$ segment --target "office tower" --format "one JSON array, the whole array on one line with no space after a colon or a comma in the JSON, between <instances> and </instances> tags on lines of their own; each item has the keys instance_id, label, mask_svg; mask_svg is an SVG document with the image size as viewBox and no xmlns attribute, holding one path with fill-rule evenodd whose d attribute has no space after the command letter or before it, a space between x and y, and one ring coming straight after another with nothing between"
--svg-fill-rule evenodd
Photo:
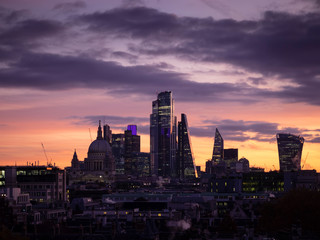
<instances>
[{"instance_id":1,"label":"office tower","mask_svg":"<svg viewBox=\"0 0 320 240\"><path fill-rule=\"evenodd\" d=\"M126 175L136 175L137 166L134 160L133 153L138 152L140 152L140 137L137 133L137 129L136 125L129 125L126 131L125 132L125 151L124 158L125 156L124 170Z\"/></svg>"},{"instance_id":2,"label":"office tower","mask_svg":"<svg viewBox=\"0 0 320 240\"><path fill-rule=\"evenodd\" d=\"M220 133L216 127L216 129L214 143L213 153L212 158L213 163L219 163L223 160L224 156L223 157L224 147L224 141Z\"/></svg>"},{"instance_id":3,"label":"office tower","mask_svg":"<svg viewBox=\"0 0 320 240\"><path fill-rule=\"evenodd\" d=\"M223 157L223 161L225 162L227 168L234 170L235 170L237 161L238 161L238 149L224 149L223 153L224 153Z\"/></svg>"},{"instance_id":4,"label":"office tower","mask_svg":"<svg viewBox=\"0 0 320 240\"><path fill-rule=\"evenodd\" d=\"M301 158L304 140L304 138L299 136L296 136L291 134L279 133L277 136L278 151L279 155L280 171L296 171L301 169Z\"/></svg>"},{"instance_id":5,"label":"office tower","mask_svg":"<svg viewBox=\"0 0 320 240\"><path fill-rule=\"evenodd\" d=\"M174 111L172 95L171 91L166 91L158 94L157 98L158 99L152 102L152 113L150 116L150 143L151 165L151 174L153 175L165 177L176 177L176 144L177 146L176 137L176 118L173 114Z\"/></svg>"},{"instance_id":6,"label":"office tower","mask_svg":"<svg viewBox=\"0 0 320 240\"><path fill-rule=\"evenodd\" d=\"M181 120L178 124L178 141L177 162L177 170L178 176L180 179L191 178L197 177L197 171L195 167L193 154L192 149L188 127L187 118L185 114L181 114Z\"/></svg>"},{"instance_id":7,"label":"office tower","mask_svg":"<svg viewBox=\"0 0 320 240\"><path fill-rule=\"evenodd\" d=\"M125 160L124 161L125 148L125 135L123 134L112 134L112 152L115 159L115 172L117 175L121 175L124 174L124 166Z\"/></svg>"},{"instance_id":8,"label":"office tower","mask_svg":"<svg viewBox=\"0 0 320 240\"><path fill-rule=\"evenodd\" d=\"M106 140L110 145L112 142L112 132L109 125L107 124L106 123L103 127L104 136L104 140Z\"/></svg>"}]
</instances>

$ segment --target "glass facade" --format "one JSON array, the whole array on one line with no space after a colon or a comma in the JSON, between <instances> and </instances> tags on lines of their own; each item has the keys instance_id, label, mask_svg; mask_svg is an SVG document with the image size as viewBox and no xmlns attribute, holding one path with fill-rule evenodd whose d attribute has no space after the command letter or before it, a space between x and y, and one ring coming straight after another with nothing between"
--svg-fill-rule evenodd
<instances>
[{"instance_id":1,"label":"glass facade","mask_svg":"<svg viewBox=\"0 0 320 240\"><path fill-rule=\"evenodd\" d=\"M112 134L112 152L115 159L115 173L118 175L124 174L124 168L125 162L124 158L125 152L125 135L123 134Z\"/></svg>"},{"instance_id":2,"label":"glass facade","mask_svg":"<svg viewBox=\"0 0 320 240\"><path fill-rule=\"evenodd\" d=\"M150 136L151 170L151 174L164 177L171 177L176 176L176 144L177 146L176 137L176 118L173 114L173 104L172 93L169 91L158 93L157 100L152 102L152 113L150 116Z\"/></svg>"},{"instance_id":3,"label":"glass facade","mask_svg":"<svg viewBox=\"0 0 320 240\"><path fill-rule=\"evenodd\" d=\"M223 157L224 149L224 141L220 133L216 127L216 129L214 143L213 153L212 157L212 161L215 163L219 163L223 160L224 156Z\"/></svg>"},{"instance_id":4,"label":"glass facade","mask_svg":"<svg viewBox=\"0 0 320 240\"><path fill-rule=\"evenodd\" d=\"M194 160L189 132L188 129L188 125L187 118L185 114L181 114L181 122L178 123L178 151L177 158L178 176L180 179L197 177L197 171L195 167Z\"/></svg>"},{"instance_id":5,"label":"glass facade","mask_svg":"<svg viewBox=\"0 0 320 240\"><path fill-rule=\"evenodd\" d=\"M294 171L301 170L301 158L304 140L304 138L300 136L296 136L291 134L279 133L281 134L277 134L277 140L279 157L280 171Z\"/></svg>"}]
</instances>

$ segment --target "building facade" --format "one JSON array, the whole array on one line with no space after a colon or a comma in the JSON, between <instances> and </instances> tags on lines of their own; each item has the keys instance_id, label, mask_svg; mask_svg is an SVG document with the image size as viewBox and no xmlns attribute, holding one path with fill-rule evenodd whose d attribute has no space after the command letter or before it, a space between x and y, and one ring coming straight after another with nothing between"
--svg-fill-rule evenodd
<instances>
[{"instance_id":1,"label":"building facade","mask_svg":"<svg viewBox=\"0 0 320 240\"><path fill-rule=\"evenodd\" d=\"M125 155L124 171L126 175L135 175L137 170L137 165L135 161L134 154L134 153L139 152L140 152L140 137L137 133L137 126L135 125L129 125L126 130L124 135L125 135Z\"/></svg>"},{"instance_id":2,"label":"building facade","mask_svg":"<svg viewBox=\"0 0 320 240\"><path fill-rule=\"evenodd\" d=\"M152 102L152 113L150 116L150 146L151 162L150 167L152 175L164 177L176 177L176 152L177 148L176 133L176 118L174 115L174 107L172 95L171 91L166 91L158 94L157 99Z\"/></svg>"},{"instance_id":3,"label":"building facade","mask_svg":"<svg viewBox=\"0 0 320 240\"><path fill-rule=\"evenodd\" d=\"M0 168L0 187L7 188L20 188L22 193L28 193L31 201L40 202L44 202L49 203L57 201L67 201L66 190L66 175L65 171L53 166L5 166Z\"/></svg>"},{"instance_id":4,"label":"building facade","mask_svg":"<svg viewBox=\"0 0 320 240\"><path fill-rule=\"evenodd\" d=\"M181 114L181 120L178 124L178 141L177 162L177 169L178 177L181 179L189 178L193 178L197 177L197 172L194 161L190 136L189 134L187 118L185 114Z\"/></svg>"},{"instance_id":5,"label":"building facade","mask_svg":"<svg viewBox=\"0 0 320 240\"><path fill-rule=\"evenodd\" d=\"M218 129L216 127L215 135L213 151L212 159L213 163L219 163L223 160L224 156L223 157L224 149L224 141Z\"/></svg>"},{"instance_id":6,"label":"building facade","mask_svg":"<svg viewBox=\"0 0 320 240\"><path fill-rule=\"evenodd\" d=\"M301 158L304 140L304 138L303 137L290 134L283 133L279 133L278 135L277 133L277 139L279 158L280 171L294 171L301 170Z\"/></svg>"}]
</instances>

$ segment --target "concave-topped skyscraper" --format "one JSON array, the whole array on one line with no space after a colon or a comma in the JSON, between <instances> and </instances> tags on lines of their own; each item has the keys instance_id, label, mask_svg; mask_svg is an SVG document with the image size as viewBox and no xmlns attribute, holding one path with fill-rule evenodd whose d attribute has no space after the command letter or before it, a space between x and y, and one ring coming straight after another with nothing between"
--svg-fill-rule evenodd
<instances>
[{"instance_id":1,"label":"concave-topped skyscraper","mask_svg":"<svg viewBox=\"0 0 320 240\"><path fill-rule=\"evenodd\" d=\"M181 114L181 120L178 124L178 147L177 158L178 176L180 179L189 178L193 178L197 177L197 171L194 163L194 159L192 149L191 141L189 133L188 126L187 118L185 114Z\"/></svg>"},{"instance_id":2,"label":"concave-topped skyscraper","mask_svg":"<svg viewBox=\"0 0 320 240\"><path fill-rule=\"evenodd\" d=\"M213 153L212 158L213 163L219 163L223 160L224 146L224 141L218 129L216 128L214 143Z\"/></svg>"},{"instance_id":3,"label":"concave-topped skyscraper","mask_svg":"<svg viewBox=\"0 0 320 240\"><path fill-rule=\"evenodd\" d=\"M177 147L176 134L176 118L173 113L174 109L173 100L171 91L166 91L158 94L158 96L156 100L152 102L152 113L150 116L150 146L151 162L150 166L152 175L160 176L165 177L176 177L176 151Z\"/></svg>"},{"instance_id":4,"label":"concave-topped skyscraper","mask_svg":"<svg viewBox=\"0 0 320 240\"><path fill-rule=\"evenodd\" d=\"M301 169L301 158L304 140L304 138L303 137L290 134L282 133L278 133L277 136L278 151L279 155L280 171L296 171Z\"/></svg>"}]
</instances>

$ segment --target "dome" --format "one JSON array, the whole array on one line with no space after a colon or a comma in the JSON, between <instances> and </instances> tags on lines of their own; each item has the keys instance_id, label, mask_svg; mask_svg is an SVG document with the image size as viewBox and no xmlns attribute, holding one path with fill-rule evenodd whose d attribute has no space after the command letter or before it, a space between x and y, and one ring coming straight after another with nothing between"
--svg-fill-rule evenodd
<instances>
[{"instance_id":1,"label":"dome","mask_svg":"<svg viewBox=\"0 0 320 240\"><path fill-rule=\"evenodd\" d=\"M90 144L89 148L88 153L104 153L111 152L111 148L109 144L106 140L100 139L96 139Z\"/></svg>"}]
</instances>

